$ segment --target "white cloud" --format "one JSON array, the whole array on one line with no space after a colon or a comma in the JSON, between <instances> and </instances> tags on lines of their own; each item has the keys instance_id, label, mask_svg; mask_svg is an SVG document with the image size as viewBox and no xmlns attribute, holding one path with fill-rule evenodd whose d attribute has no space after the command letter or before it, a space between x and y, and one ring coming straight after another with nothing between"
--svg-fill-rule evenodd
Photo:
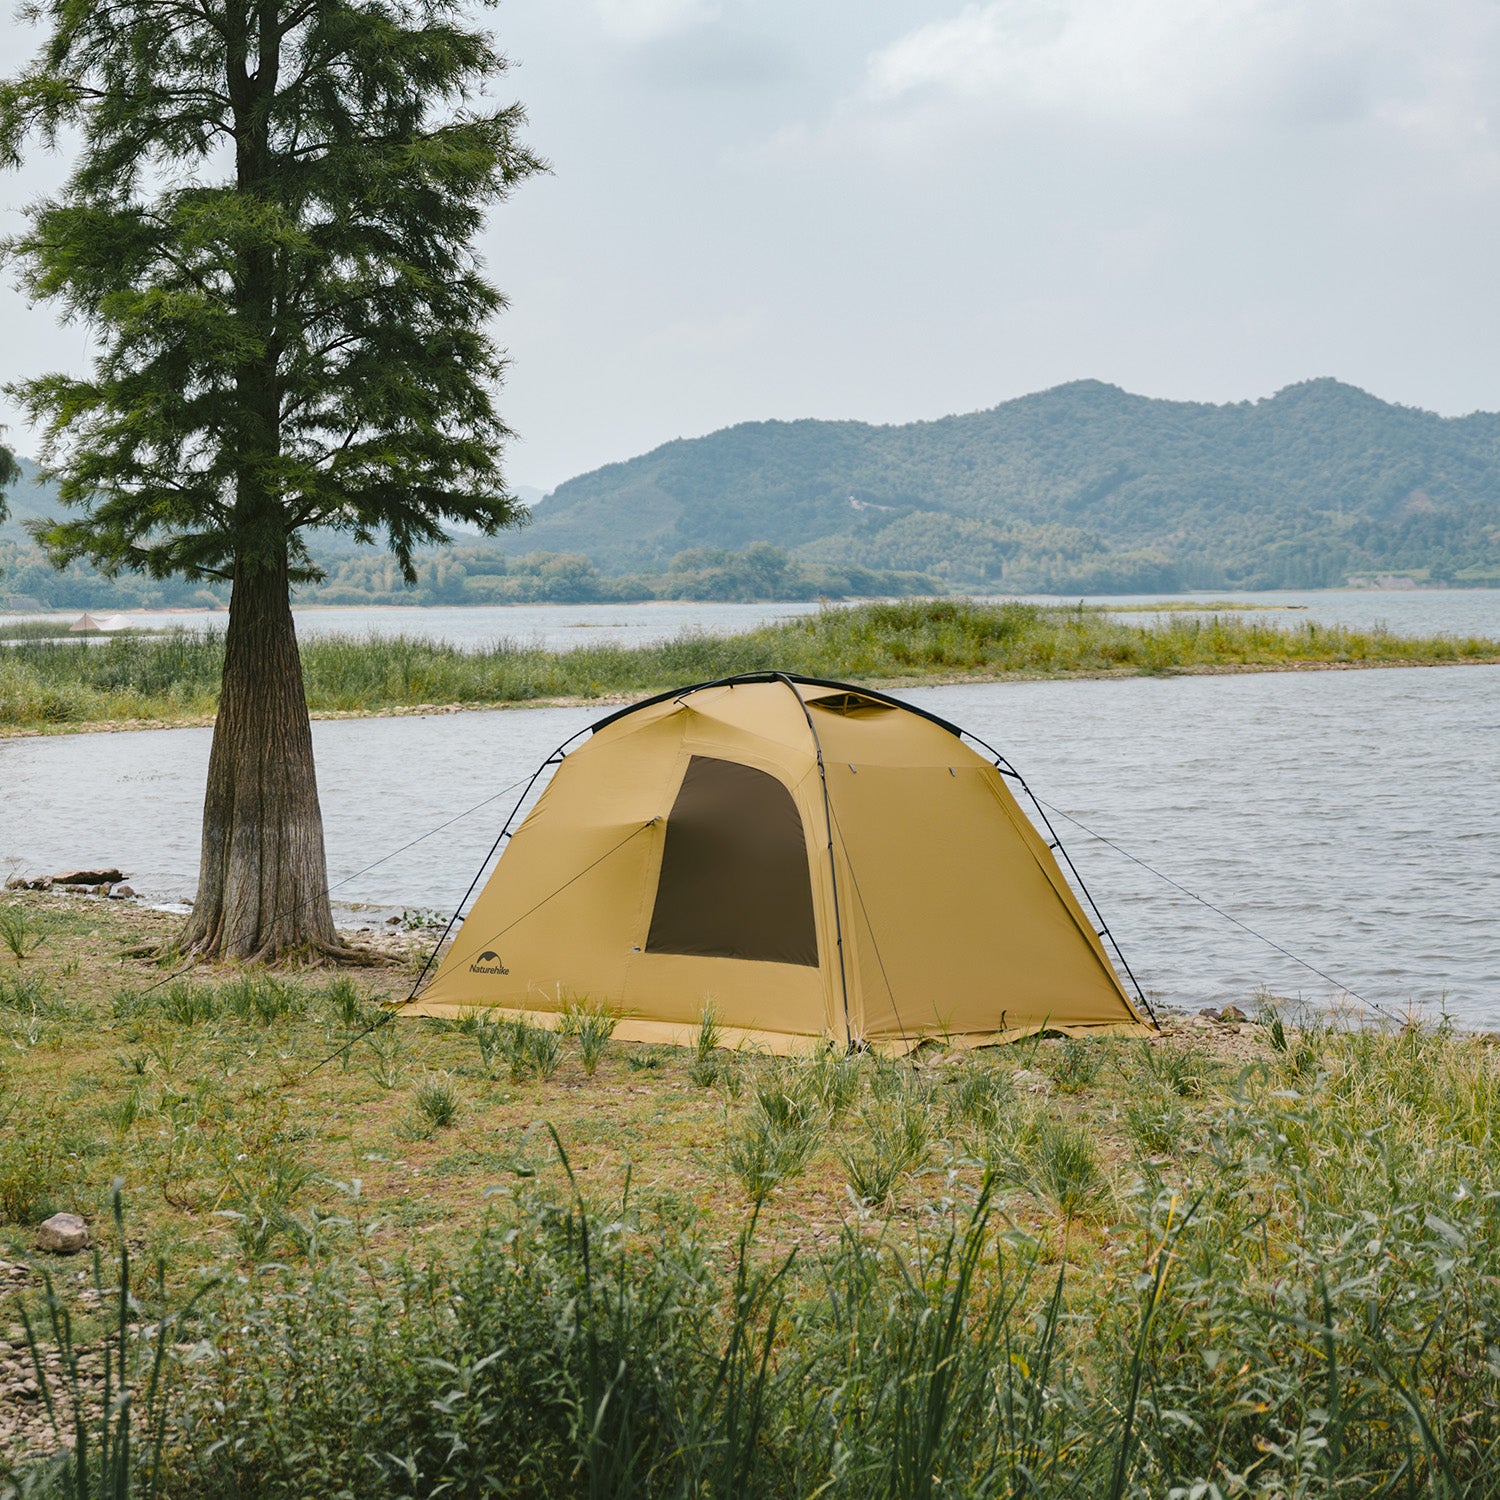
<instances>
[{"instance_id":1,"label":"white cloud","mask_svg":"<svg viewBox=\"0 0 1500 1500\"><path fill-rule=\"evenodd\" d=\"M845 107L863 113L1065 115L1074 121L1176 126L1226 124L1299 125L1375 116L1412 130L1456 139L1489 133L1489 103L1500 87L1500 9L1485 0L1102 0L989 0L908 32L869 57L862 95Z\"/></svg>"},{"instance_id":2,"label":"white cloud","mask_svg":"<svg viewBox=\"0 0 1500 1500\"><path fill-rule=\"evenodd\" d=\"M679 34L717 19L720 7L715 0L595 0L596 9L607 32L616 38L635 43L649 42Z\"/></svg>"}]
</instances>

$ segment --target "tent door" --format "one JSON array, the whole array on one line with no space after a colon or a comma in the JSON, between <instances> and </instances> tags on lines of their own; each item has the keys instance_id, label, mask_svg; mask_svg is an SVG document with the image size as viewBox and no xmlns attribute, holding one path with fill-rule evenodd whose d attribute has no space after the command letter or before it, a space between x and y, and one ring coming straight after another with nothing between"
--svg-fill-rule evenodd
<instances>
[{"instance_id":1,"label":"tent door","mask_svg":"<svg viewBox=\"0 0 1500 1500\"><path fill-rule=\"evenodd\" d=\"M818 953L806 840L801 819L790 791L776 776L736 761L692 755L667 821L661 865L646 951L816 966Z\"/></svg>"}]
</instances>

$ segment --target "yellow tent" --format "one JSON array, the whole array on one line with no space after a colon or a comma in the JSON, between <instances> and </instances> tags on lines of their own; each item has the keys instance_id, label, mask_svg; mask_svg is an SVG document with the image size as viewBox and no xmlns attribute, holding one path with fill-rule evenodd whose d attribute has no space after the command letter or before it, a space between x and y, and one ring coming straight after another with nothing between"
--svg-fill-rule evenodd
<instances>
[{"instance_id":1,"label":"yellow tent","mask_svg":"<svg viewBox=\"0 0 1500 1500\"><path fill-rule=\"evenodd\" d=\"M1013 1039L1045 1027L1075 1035L1144 1031L1147 1022L1124 989L1075 893L1005 782L1015 771L976 753L951 724L875 691L779 674L756 674L683 689L638 703L594 725L588 741L567 756L511 841L430 981L401 1012L411 1016L452 1016L484 1007L554 1025L569 1000L608 1004L623 1016L614 1034L625 1040L687 1042L711 1003L731 1045L744 1041L784 1053L822 1041L901 1052L933 1036L971 1045Z\"/></svg>"}]
</instances>

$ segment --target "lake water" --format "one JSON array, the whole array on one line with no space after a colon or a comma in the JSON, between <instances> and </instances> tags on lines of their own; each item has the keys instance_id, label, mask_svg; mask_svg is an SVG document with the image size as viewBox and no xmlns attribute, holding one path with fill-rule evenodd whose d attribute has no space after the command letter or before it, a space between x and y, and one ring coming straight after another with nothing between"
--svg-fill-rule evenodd
<instances>
[{"instance_id":1,"label":"lake water","mask_svg":"<svg viewBox=\"0 0 1500 1500\"><path fill-rule=\"evenodd\" d=\"M1314 975L1064 820L1056 825L1146 990L1177 1008L1251 999L1258 987L1324 1004L1342 987L1389 1011L1443 1007L1468 1026L1500 1026L1500 666L970 685L912 690L901 695L971 729L1007 755L1041 797L1332 977ZM314 724L334 898L370 921L407 906L450 910L461 897L516 795L496 796L607 709L541 708ZM85 862L119 863L140 892L158 901L189 896L195 883L199 814L210 732L179 730L0 740L0 866L38 874ZM1500 592L1320 596L1319 614L1382 607L1393 623L1430 610L1419 628L1500 634ZM404 614L432 634L439 610ZM481 803L477 810L435 835L437 825Z\"/></svg>"},{"instance_id":2,"label":"lake water","mask_svg":"<svg viewBox=\"0 0 1500 1500\"><path fill-rule=\"evenodd\" d=\"M667 639L686 630L720 633L748 630L768 622L817 611L819 602L754 603L667 602L624 604L443 607L358 606L310 608L294 611L302 638L332 633L395 635L402 633L440 638L465 647L487 646L503 638L557 650L606 641L635 646ZM1288 625L1307 620L1363 628L1384 625L1401 634L1500 635L1500 589L1387 591L1361 590L1298 593L1214 593L1171 597L1174 604L1197 600L1207 605L1222 601L1255 605L1255 613ZM222 611L127 612L123 617L137 628L224 628L228 615ZM1129 609L1133 618L1149 598L1141 596L1088 595L1084 602ZM65 628L77 614L58 615L0 616L0 621L55 619ZM1033 602L1055 604L1072 601L1037 597Z\"/></svg>"}]
</instances>

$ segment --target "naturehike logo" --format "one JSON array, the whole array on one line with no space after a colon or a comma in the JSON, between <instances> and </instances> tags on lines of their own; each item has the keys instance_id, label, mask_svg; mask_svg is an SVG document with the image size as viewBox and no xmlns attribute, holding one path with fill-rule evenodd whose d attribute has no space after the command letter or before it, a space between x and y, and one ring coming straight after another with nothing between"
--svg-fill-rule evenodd
<instances>
[{"instance_id":1,"label":"naturehike logo","mask_svg":"<svg viewBox=\"0 0 1500 1500\"><path fill-rule=\"evenodd\" d=\"M491 950L481 954L477 960L471 963L469 967L471 973L489 975L507 975L509 971L500 960L500 955L496 952Z\"/></svg>"}]
</instances>

